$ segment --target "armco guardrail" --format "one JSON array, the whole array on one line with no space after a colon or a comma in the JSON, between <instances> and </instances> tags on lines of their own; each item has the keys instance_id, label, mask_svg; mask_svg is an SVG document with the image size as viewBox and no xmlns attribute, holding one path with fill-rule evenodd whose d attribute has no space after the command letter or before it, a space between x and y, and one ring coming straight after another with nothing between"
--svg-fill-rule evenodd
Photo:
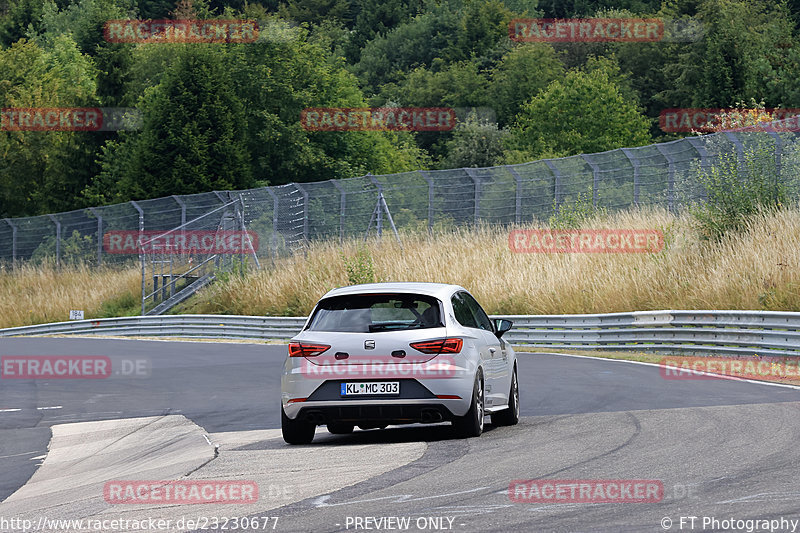
<instances>
[{"instance_id":1,"label":"armco guardrail","mask_svg":"<svg viewBox=\"0 0 800 533\"><path fill-rule=\"evenodd\" d=\"M515 345L546 349L615 350L649 351L689 355L744 355L800 356L800 313L758 311L667 310L588 315L502 316L514 321L514 327L504 338Z\"/></svg>"},{"instance_id":2,"label":"armco guardrail","mask_svg":"<svg viewBox=\"0 0 800 533\"><path fill-rule=\"evenodd\" d=\"M503 337L516 346L545 349L614 350L631 350L693 355L751 355L800 356L800 313L751 311L673 311L669 310L587 315L499 315L492 318L506 318L514 321L514 328ZM167 315L163 316L142 316L65 322L12 328L0 330L0 336L65 335L154 336L200 338L287 339L297 333L305 323L305 317L267 317L224 315Z\"/></svg>"},{"instance_id":3,"label":"armco guardrail","mask_svg":"<svg viewBox=\"0 0 800 533\"><path fill-rule=\"evenodd\" d=\"M0 329L0 336L82 335L131 336L149 336L203 338L278 339L289 339L301 329L305 322L306 317L270 317L227 315L161 315L157 316L141 316L75 321Z\"/></svg>"}]
</instances>

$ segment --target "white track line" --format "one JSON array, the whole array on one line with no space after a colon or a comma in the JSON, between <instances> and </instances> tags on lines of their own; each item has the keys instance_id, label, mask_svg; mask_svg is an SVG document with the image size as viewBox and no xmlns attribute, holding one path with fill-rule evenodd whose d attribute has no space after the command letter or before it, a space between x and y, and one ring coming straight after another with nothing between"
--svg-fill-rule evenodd
<instances>
[{"instance_id":1,"label":"white track line","mask_svg":"<svg viewBox=\"0 0 800 533\"><path fill-rule=\"evenodd\" d=\"M7 412L17 412L23 410L19 408L7 408L5 409L0 409L0 413Z\"/></svg>"}]
</instances>

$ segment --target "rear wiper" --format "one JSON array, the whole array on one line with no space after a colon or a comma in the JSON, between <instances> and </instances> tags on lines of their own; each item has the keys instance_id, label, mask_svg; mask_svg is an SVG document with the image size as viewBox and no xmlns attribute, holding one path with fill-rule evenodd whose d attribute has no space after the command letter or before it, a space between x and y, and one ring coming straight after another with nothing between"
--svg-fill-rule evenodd
<instances>
[{"instance_id":1,"label":"rear wiper","mask_svg":"<svg viewBox=\"0 0 800 533\"><path fill-rule=\"evenodd\" d=\"M419 324L402 322L394 322L392 323L370 324L368 328L369 332L382 331L389 329L397 329L401 328L406 329L410 329L421 326Z\"/></svg>"}]
</instances>

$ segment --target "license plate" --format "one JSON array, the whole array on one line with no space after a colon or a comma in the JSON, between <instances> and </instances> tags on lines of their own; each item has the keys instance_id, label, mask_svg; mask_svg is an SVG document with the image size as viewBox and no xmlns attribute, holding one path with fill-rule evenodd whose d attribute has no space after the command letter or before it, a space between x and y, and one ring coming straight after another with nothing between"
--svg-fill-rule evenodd
<instances>
[{"instance_id":1,"label":"license plate","mask_svg":"<svg viewBox=\"0 0 800 533\"><path fill-rule=\"evenodd\" d=\"M341 383L341 396L360 395L394 395L399 394L399 381L393 381L391 382L357 382Z\"/></svg>"}]
</instances>

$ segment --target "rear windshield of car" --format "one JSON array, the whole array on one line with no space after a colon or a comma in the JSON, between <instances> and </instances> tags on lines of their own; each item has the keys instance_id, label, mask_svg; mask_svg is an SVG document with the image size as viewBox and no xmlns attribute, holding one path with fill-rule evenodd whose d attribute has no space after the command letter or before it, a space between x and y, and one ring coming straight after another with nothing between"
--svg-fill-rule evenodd
<instances>
[{"instance_id":1,"label":"rear windshield of car","mask_svg":"<svg viewBox=\"0 0 800 533\"><path fill-rule=\"evenodd\" d=\"M441 327L440 302L435 298L423 295L405 294L366 294L329 297L320 301L307 329L313 331L344 332L361 332L365 333Z\"/></svg>"}]
</instances>

